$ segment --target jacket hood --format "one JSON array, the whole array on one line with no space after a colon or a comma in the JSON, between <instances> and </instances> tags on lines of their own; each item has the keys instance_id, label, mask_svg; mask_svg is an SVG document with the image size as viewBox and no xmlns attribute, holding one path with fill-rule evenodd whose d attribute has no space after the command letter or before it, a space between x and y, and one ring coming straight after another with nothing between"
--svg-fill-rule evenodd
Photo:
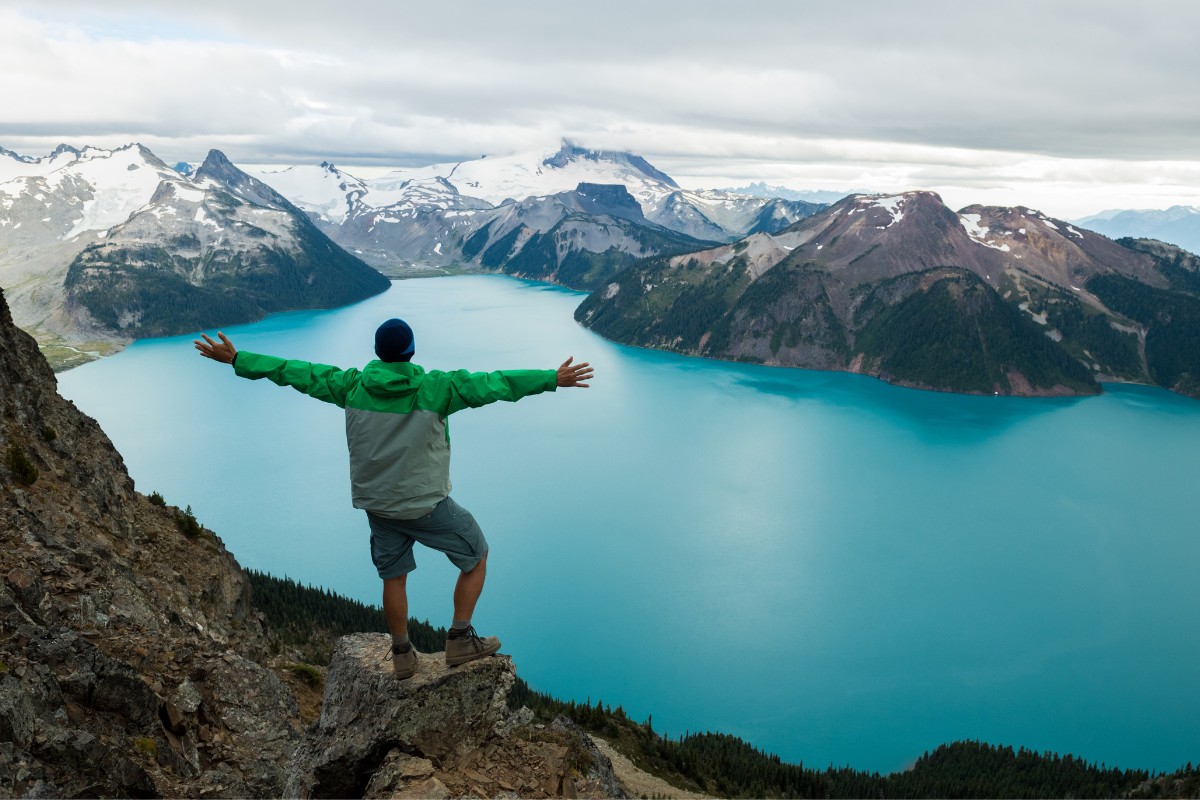
<instances>
[{"instance_id":1,"label":"jacket hood","mask_svg":"<svg viewBox=\"0 0 1200 800\"><path fill-rule=\"evenodd\" d=\"M368 363L362 370L361 384L371 395L397 397L411 394L417 391L420 383L419 378L425 374L423 367L409 362L386 362L375 360Z\"/></svg>"}]
</instances>

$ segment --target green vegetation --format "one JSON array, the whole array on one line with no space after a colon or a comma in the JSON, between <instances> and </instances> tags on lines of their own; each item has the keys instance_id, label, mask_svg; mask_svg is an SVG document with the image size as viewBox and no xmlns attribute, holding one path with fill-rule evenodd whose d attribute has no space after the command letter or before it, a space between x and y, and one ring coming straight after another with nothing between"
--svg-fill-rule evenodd
<instances>
[{"instance_id":1,"label":"green vegetation","mask_svg":"<svg viewBox=\"0 0 1200 800\"><path fill-rule=\"evenodd\" d=\"M748 287L738 300L731 315L745 324L760 326L770 333L769 350L774 357L783 348L791 349L800 346L816 347L826 352L840 364L849 356L847 331L836 315L820 274L811 270L808 263L796 264L784 262L766 273Z\"/></svg>"},{"instance_id":2,"label":"green vegetation","mask_svg":"<svg viewBox=\"0 0 1200 800\"><path fill-rule=\"evenodd\" d=\"M172 512L173 518L180 531L188 538L196 538L203 532L203 528L198 521L189 505L184 512L175 507Z\"/></svg>"},{"instance_id":3,"label":"green vegetation","mask_svg":"<svg viewBox=\"0 0 1200 800\"><path fill-rule=\"evenodd\" d=\"M1010 372L1022 373L1032 387L1046 389L1060 385L1079 392L1099 392L1098 386L1087 369L1046 336L1043 330L1016 308L1000 299L993 289L971 273L954 269L937 278L925 291L917 289L899 301L884 305L863 327L856 337L855 347L875 362L883 374L916 384L969 392L1011 391ZM875 291L884 293L892 288L886 282ZM898 280L911 280L913 276L904 276Z\"/></svg>"},{"instance_id":4,"label":"green vegetation","mask_svg":"<svg viewBox=\"0 0 1200 800\"><path fill-rule=\"evenodd\" d=\"M1138 337L1136 333L1122 331L1113 327L1111 318L1075 299L1064 296L1054 302L1048 303L1045 309L1049 326L1060 331L1064 338L1063 345L1069 348L1074 344L1079 351L1077 357L1098 363L1109 374L1128 379L1139 379L1143 374Z\"/></svg>"},{"instance_id":5,"label":"green vegetation","mask_svg":"<svg viewBox=\"0 0 1200 800\"><path fill-rule=\"evenodd\" d=\"M303 585L289 578L280 578L252 570L247 570L255 607L264 614L270 632L278 649L286 647L297 649L307 663L327 666L332 654L333 645L338 637L355 632L388 632L386 620L380 607L345 598L326 589ZM435 628L426 621L411 619L409 623L409 635L416 648L423 652L437 652L444 649L446 632L444 628Z\"/></svg>"},{"instance_id":6,"label":"green vegetation","mask_svg":"<svg viewBox=\"0 0 1200 800\"><path fill-rule=\"evenodd\" d=\"M295 663L287 665L287 669L309 686L313 688L319 688L322 682L322 674L320 670L310 664L304 663Z\"/></svg>"},{"instance_id":7,"label":"green vegetation","mask_svg":"<svg viewBox=\"0 0 1200 800\"><path fill-rule=\"evenodd\" d=\"M1189 294L1153 288L1129 278L1111 273L1092 277L1086 286L1111 309L1140 323L1147 328L1145 340L1145 355L1151 379L1158 385L1200 398L1200 299Z\"/></svg>"},{"instance_id":8,"label":"green vegetation","mask_svg":"<svg viewBox=\"0 0 1200 800\"><path fill-rule=\"evenodd\" d=\"M1125 237L1116 240L1118 244L1128 248L1151 256L1155 261L1160 271L1167 279L1172 290L1184 292L1195 295L1200 295L1200 256L1178 247L1154 240Z\"/></svg>"},{"instance_id":9,"label":"green vegetation","mask_svg":"<svg viewBox=\"0 0 1200 800\"><path fill-rule=\"evenodd\" d=\"M911 769L886 776L845 767L817 770L784 762L736 737L717 733L691 733L672 739L653 730L652 719L635 723L620 706L564 701L536 691L518 677L508 699L512 709L527 706L544 722L562 713L587 730L604 737L644 769L682 787L726 797L1017 797L1115 797L1129 794L1151 778L1162 788L1147 796L1189 796L1187 787L1200 785L1200 774L1189 765L1168 779L1140 770L1117 770L1072 757L965 741L942 746L922 756ZM337 636L364 631L387 631L382 609L343 597L326 590L248 570L255 605L264 615L275 642L305 650L309 663L327 665ZM410 636L418 650L435 653L444 646L445 630L410 619ZM320 672L303 663L288 667L307 681Z\"/></svg>"},{"instance_id":10,"label":"green vegetation","mask_svg":"<svg viewBox=\"0 0 1200 800\"><path fill-rule=\"evenodd\" d=\"M152 756L156 755L158 750L157 743L154 739L146 737L136 737L132 740L135 748L142 752Z\"/></svg>"},{"instance_id":11,"label":"green vegetation","mask_svg":"<svg viewBox=\"0 0 1200 800\"><path fill-rule=\"evenodd\" d=\"M620 291L608 302L597 293L590 296L576 309L576 319L583 321L592 312L588 325L602 335L615 340L646 346L666 347L674 350L720 356L724 354L732 339L735 316L731 311L751 282L743 263L739 257L727 265L703 265L691 259L680 267L672 267L667 257L643 263L637 274L627 273L618 280ZM646 290L643 286L653 284L653 290Z\"/></svg>"},{"instance_id":12,"label":"green vegetation","mask_svg":"<svg viewBox=\"0 0 1200 800\"><path fill-rule=\"evenodd\" d=\"M161 507L165 507L166 503L164 497L159 492L155 491L148 496L149 503Z\"/></svg>"},{"instance_id":13,"label":"green vegetation","mask_svg":"<svg viewBox=\"0 0 1200 800\"><path fill-rule=\"evenodd\" d=\"M27 456L23 447L14 442L9 445L5 462L8 469L17 482L26 486L30 486L38 480L40 473L38 469Z\"/></svg>"},{"instance_id":14,"label":"green vegetation","mask_svg":"<svg viewBox=\"0 0 1200 800\"><path fill-rule=\"evenodd\" d=\"M620 707L607 707L601 702L580 704L565 702L535 691L519 678L508 701L512 707L528 706L544 721L564 713L588 731L609 739L640 767L681 787L725 797L830 797L967 798L1114 797L1128 794L1151 776L1145 770L1123 770L1090 764L1079 758L965 741L941 746L919 758L911 769L886 775L833 766L821 771L783 762L778 757L761 751L737 737L716 733L687 734L672 740L654 731L650 719L643 723L633 722ZM1177 775L1196 775L1190 764Z\"/></svg>"},{"instance_id":15,"label":"green vegetation","mask_svg":"<svg viewBox=\"0 0 1200 800\"><path fill-rule=\"evenodd\" d=\"M47 442L52 442L56 440L57 436L57 431L51 426L47 425L43 425L40 432L43 440Z\"/></svg>"}]
</instances>

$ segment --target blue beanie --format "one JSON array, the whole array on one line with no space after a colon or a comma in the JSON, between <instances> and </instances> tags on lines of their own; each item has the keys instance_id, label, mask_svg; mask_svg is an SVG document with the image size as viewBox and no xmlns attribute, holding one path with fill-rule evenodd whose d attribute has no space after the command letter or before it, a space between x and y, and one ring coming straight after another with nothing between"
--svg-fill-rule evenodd
<instances>
[{"instance_id":1,"label":"blue beanie","mask_svg":"<svg viewBox=\"0 0 1200 800\"><path fill-rule=\"evenodd\" d=\"M410 360L414 353L414 336L410 326L401 319L393 318L380 325L375 334L375 352L379 359L385 362L405 362Z\"/></svg>"}]
</instances>

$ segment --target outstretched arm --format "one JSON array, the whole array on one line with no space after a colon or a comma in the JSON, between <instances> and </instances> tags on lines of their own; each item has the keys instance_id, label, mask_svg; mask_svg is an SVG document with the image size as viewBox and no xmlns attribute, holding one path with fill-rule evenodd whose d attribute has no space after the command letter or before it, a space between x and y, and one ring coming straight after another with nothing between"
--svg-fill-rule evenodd
<instances>
[{"instance_id":1,"label":"outstretched arm","mask_svg":"<svg viewBox=\"0 0 1200 800\"><path fill-rule=\"evenodd\" d=\"M279 358L247 351L239 353L231 342L222 332L218 332L219 343L205 334L201 334L204 341L194 340L195 347L202 356L222 363L233 364L237 375L249 379L266 378L281 386L288 386L317 399L344 407L349 393L357 383L359 371L355 369L343 370L333 366Z\"/></svg>"},{"instance_id":2,"label":"outstretched arm","mask_svg":"<svg viewBox=\"0 0 1200 800\"><path fill-rule=\"evenodd\" d=\"M557 387L573 387L588 388L589 384L585 382L592 379L594 372L587 361L572 366L573 356L571 356L557 369L556 383Z\"/></svg>"},{"instance_id":3,"label":"outstretched arm","mask_svg":"<svg viewBox=\"0 0 1200 800\"><path fill-rule=\"evenodd\" d=\"M474 408L500 401L515 401L524 397L562 387L576 387L587 388L594 372L588 363L572 364L572 356L556 370L509 370L486 373L470 373L464 370L448 373L429 373L433 379L425 382L423 389L429 393L429 408L446 415L468 408Z\"/></svg>"},{"instance_id":4,"label":"outstretched arm","mask_svg":"<svg viewBox=\"0 0 1200 800\"><path fill-rule=\"evenodd\" d=\"M210 338L207 334L201 334L205 342L196 339L193 344L202 356L227 364L232 364L238 352L233 344L222 332L218 331L219 343Z\"/></svg>"}]
</instances>

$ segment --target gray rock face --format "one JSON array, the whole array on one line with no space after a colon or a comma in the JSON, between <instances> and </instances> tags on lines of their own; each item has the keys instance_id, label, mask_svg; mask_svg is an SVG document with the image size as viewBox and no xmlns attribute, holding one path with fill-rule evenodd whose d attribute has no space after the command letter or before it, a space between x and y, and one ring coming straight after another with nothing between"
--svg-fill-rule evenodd
<instances>
[{"instance_id":1,"label":"gray rock face","mask_svg":"<svg viewBox=\"0 0 1200 800\"><path fill-rule=\"evenodd\" d=\"M389 636L382 634L358 634L339 639L327 678L321 719L297 751L285 789L288 797L359 797L392 748L440 763L456 761L494 734L508 716L505 700L515 678L515 670L508 658L485 658L453 669L445 666L444 658L420 653L416 676L400 683L392 673Z\"/></svg>"},{"instance_id":2,"label":"gray rock face","mask_svg":"<svg viewBox=\"0 0 1200 800\"><path fill-rule=\"evenodd\" d=\"M189 539L180 531L169 508L157 506L135 491L121 458L97 424L57 394L54 375L32 338L15 327L0 295L0 796L275 796L282 790L283 768L298 738L296 701L274 674L252 659L264 659L268 643L250 601L249 583L234 559L210 531Z\"/></svg>"},{"instance_id":3,"label":"gray rock face","mask_svg":"<svg viewBox=\"0 0 1200 800\"><path fill-rule=\"evenodd\" d=\"M549 726L537 724L528 708L510 714L506 700L515 679L515 667L506 655L487 658L449 669L442 653L419 655L417 675L401 682L392 675L389 637L384 634L356 634L339 639L327 678L322 714L295 753L284 790L287 797L528 797L626 797L610 763L586 733L562 716Z\"/></svg>"}]
</instances>

